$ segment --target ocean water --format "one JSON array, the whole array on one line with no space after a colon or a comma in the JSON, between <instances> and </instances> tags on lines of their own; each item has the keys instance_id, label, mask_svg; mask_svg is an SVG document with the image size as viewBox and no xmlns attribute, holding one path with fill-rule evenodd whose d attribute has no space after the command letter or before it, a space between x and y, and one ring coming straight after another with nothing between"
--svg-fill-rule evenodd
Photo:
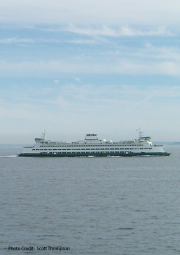
<instances>
[{"instance_id":1,"label":"ocean water","mask_svg":"<svg viewBox=\"0 0 180 255\"><path fill-rule=\"evenodd\" d=\"M22 149L13 147L0 148L0 239L0 255L13 254L96 254L129 255L144 255L148 254L155 255L171 255L180 253L180 146L165 146L166 151L173 153L170 157L129 157L87 158L31 158L15 157Z\"/></svg>"}]
</instances>

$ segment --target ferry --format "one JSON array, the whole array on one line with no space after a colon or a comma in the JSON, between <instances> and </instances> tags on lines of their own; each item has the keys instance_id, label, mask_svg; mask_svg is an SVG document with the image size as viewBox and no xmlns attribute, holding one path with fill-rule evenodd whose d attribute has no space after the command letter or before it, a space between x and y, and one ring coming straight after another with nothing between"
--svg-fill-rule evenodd
<instances>
[{"instance_id":1,"label":"ferry","mask_svg":"<svg viewBox=\"0 0 180 255\"><path fill-rule=\"evenodd\" d=\"M171 154L164 151L163 145L153 145L151 141L151 136L143 136L143 132L139 131L139 138L134 140L126 141L122 141L114 142L111 140L108 141L104 139L100 140L97 134L86 134L85 138L86 139L74 142L52 141L46 139L46 132L42 133L42 138L35 138L35 146L24 147L22 152L17 156L24 157L37 157L35 156L42 157L102 157L109 156L111 157L120 156L168 156Z\"/></svg>"}]
</instances>

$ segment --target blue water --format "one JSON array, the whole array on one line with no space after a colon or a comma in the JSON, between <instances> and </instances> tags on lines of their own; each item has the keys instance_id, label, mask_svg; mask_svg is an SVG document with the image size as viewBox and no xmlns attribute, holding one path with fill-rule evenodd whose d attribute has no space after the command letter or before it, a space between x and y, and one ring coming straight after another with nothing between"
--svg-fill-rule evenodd
<instances>
[{"instance_id":1,"label":"blue water","mask_svg":"<svg viewBox=\"0 0 180 255\"><path fill-rule=\"evenodd\" d=\"M180 147L176 146L169 147L165 149L173 154L169 157L136 157L126 158L122 157L102 158L24 158L14 156L22 150L12 147L0 148L0 177L1 181L0 190L0 254L4 255L9 254L96 254L129 255L144 255L148 254L155 255L180 254ZM48 250L47 246L68 248L68 250ZM8 247L17 247L21 250L8 250ZM34 247L30 252L21 247ZM40 252L37 247L46 247Z\"/></svg>"}]
</instances>

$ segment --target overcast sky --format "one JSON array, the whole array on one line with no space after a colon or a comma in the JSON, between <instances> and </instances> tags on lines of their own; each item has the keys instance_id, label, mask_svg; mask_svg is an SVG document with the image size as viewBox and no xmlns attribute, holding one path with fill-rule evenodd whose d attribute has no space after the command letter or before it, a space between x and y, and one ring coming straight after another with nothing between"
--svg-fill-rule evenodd
<instances>
[{"instance_id":1,"label":"overcast sky","mask_svg":"<svg viewBox=\"0 0 180 255\"><path fill-rule=\"evenodd\" d=\"M141 128L145 135L150 135L156 141L180 141L180 26L180 0L85 0L0 0L0 143L33 143L33 139L46 130L48 139L69 141L83 139L86 133L98 133L100 138L119 140L137 138L136 129Z\"/></svg>"}]
</instances>

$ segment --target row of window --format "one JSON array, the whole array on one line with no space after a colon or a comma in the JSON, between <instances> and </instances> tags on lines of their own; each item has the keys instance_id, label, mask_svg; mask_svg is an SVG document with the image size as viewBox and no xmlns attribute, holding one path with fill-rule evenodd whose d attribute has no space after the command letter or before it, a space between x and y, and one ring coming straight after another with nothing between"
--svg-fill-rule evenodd
<instances>
[{"instance_id":1,"label":"row of window","mask_svg":"<svg viewBox=\"0 0 180 255\"><path fill-rule=\"evenodd\" d=\"M56 151L66 151L70 150L75 151L94 151L109 150L113 151L116 150L133 150L131 149L136 150L142 149L140 150L149 149L153 149L151 148L144 148L140 147L142 148L102 148L104 149L98 148L93 148L89 149L91 148L87 149L89 148L79 149L65 149L67 148L59 149L44 149L46 148L42 149L31 149L34 150L39 151L37 150L44 151L53 151L51 150Z\"/></svg>"},{"instance_id":2,"label":"row of window","mask_svg":"<svg viewBox=\"0 0 180 255\"><path fill-rule=\"evenodd\" d=\"M47 147L103 147L107 146L111 147L112 145L112 144L106 144L102 145L104 144L96 145L91 145L87 144L89 145L51 145L53 146L49 145L47 146L43 145L45 146L41 145L40 147L44 147L42 148ZM134 146L145 146L141 144L134 144L130 145L128 144L125 144L121 145L121 146L129 146L127 147ZM119 147L120 145L118 144L113 144L114 145L112 146Z\"/></svg>"}]
</instances>

